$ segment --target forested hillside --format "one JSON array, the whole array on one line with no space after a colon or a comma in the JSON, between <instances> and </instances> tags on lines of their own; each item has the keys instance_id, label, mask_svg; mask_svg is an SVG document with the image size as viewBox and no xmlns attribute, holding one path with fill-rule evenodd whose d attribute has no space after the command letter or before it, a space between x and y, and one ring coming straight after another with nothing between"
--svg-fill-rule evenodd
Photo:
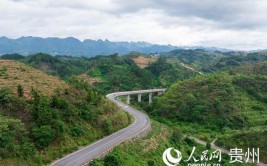
<instances>
[{"instance_id":1,"label":"forested hillside","mask_svg":"<svg viewBox=\"0 0 267 166\"><path fill-rule=\"evenodd\" d=\"M196 67L200 67L209 66L215 63L220 59L226 55L222 52L216 51L216 52L201 50L203 49L189 50L178 49L166 53L162 53L163 56L171 58L175 58L181 62L186 64L193 65Z\"/></svg>"},{"instance_id":2,"label":"forested hillside","mask_svg":"<svg viewBox=\"0 0 267 166\"><path fill-rule=\"evenodd\" d=\"M188 65L197 70L206 73L210 73L218 71L227 70L228 70L235 67L239 67L243 65L255 63L262 62L267 60L267 54L262 52L249 53L245 52L235 52L233 51L229 52L211 51L207 51L200 49L193 50L189 50L177 49L179 50L175 50L165 53L160 54L164 57L178 61Z\"/></svg>"},{"instance_id":3,"label":"forested hillside","mask_svg":"<svg viewBox=\"0 0 267 166\"><path fill-rule=\"evenodd\" d=\"M145 68L141 68L133 61L133 57L131 56L120 57L116 55L113 55L108 57L98 57L89 60L93 61L93 65L89 67L89 73L88 73L90 77L96 77L100 78L100 82L95 84L96 88L106 92L119 91L126 90L145 89L157 87L165 87L176 81L178 79L184 79L198 74L188 70L177 63L173 63L169 62L166 58L162 57L158 58L157 61L152 63Z\"/></svg>"},{"instance_id":4,"label":"forested hillside","mask_svg":"<svg viewBox=\"0 0 267 166\"><path fill-rule=\"evenodd\" d=\"M183 81L179 81L171 86L164 95L156 100L153 105L147 106L147 110L150 115L161 121L169 121L168 123L178 124L185 127L184 128L187 132L205 140L215 139L217 135L220 137L218 144L228 147L235 145L238 145L243 148L254 146L260 147L263 155L260 157L262 161L266 162L266 144L259 145L255 143L256 139L250 139L252 133L257 133L261 138L260 140L264 139L267 125L267 91L266 62L264 63L259 63L234 69L229 72L221 72L204 77L202 76L191 78ZM238 132L240 137L242 137L241 142L233 141L238 135ZM188 126L191 126L196 129L193 130ZM249 130L249 133L243 132L245 130ZM240 143L242 142L247 142L244 144Z\"/></svg>"},{"instance_id":5,"label":"forested hillside","mask_svg":"<svg viewBox=\"0 0 267 166\"><path fill-rule=\"evenodd\" d=\"M56 76L64 80L69 81L73 76L77 76L84 80L86 80L92 84L99 92L105 94L109 92L136 89L143 89L157 87L166 87L177 80L185 79L199 74L197 72L187 69L177 61L173 61L168 58L162 57L154 57L148 56L148 58L153 58L154 60L150 62L144 67L140 67L137 58L143 60L144 58L142 54L136 55L131 54L124 56L119 56L116 54L108 56L98 56L90 59L82 57L83 58L76 58L64 56L53 56L46 54L36 54L26 57L16 54L1 55L1 59L18 60L21 62L41 70L50 75Z\"/></svg>"},{"instance_id":6,"label":"forested hillside","mask_svg":"<svg viewBox=\"0 0 267 166\"><path fill-rule=\"evenodd\" d=\"M166 87L178 80L185 79L199 74L195 71L189 70L177 61L173 61L165 57L155 57L140 54L139 53L134 55L132 53L125 56L119 56L116 54L108 56L98 56L90 59L82 57L83 58L76 58L64 56L53 56L46 54L36 54L26 57L16 54L3 55L0 59L9 59L18 60L21 62L43 71L50 75L56 76L67 81L71 80L72 76L77 76L86 81L90 82L100 93L105 94L115 91L131 90L136 89L144 89L158 87ZM145 57L148 59L154 59L150 62L144 67L140 67L140 59L144 61Z\"/></svg>"},{"instance_id":7,"label":"forested hillside","mask_svg":"<svg viewBox=\"0 0 267 166\"><path fill-rule=\"evenodd\" d=\"M130 124L131 122L131 117L102 96L97 94L90 85L82 80L76 79L70 80L68 84L61 81L56 78L47 75L42 72L27 66L18 62L10 61L0 61L0 70L1 68L0 82L0 165L45 165L60 157L77 149L81 146L89 144ZM40 80L46 82L37 82ZM31 76L35 78L27 78Z\"/></svg>"},{"instance_id":8,"label":"forested hillside","mask_svg":"<svg viewBox=\"0 0 267 166\"><path fill-rule=\"evenodd\" d=\"M165 95L159 99L158 104L156 104L152 114L157 115L179 121L198 123L214 129L221 130L225 127L234 128L236 129L248 126L266 125L267 121L266 103L267 99L266 93L267 91L266 86L267 80L266 76L257 76L220 74L216 74L206 78L202 77L193 78L188 80L179 82L170 87Z\"/></svg>"},{"instance_id":9,"label":"forested hillside","mask_svg":"<svg viewBox=\"0 0 267 166\"><path fill-rule=\"evenodd\" d=\"M78 57L62 56L52 56L48 54L38 53L39 54L34 54L26 57L18 54L11 54L1 55L0 59L7 60L17 60L21 62L26 64L43 71L44 72L50 75L56 76L64 80L70 80L72 76L81 74L87 71L89 63L87 59L83 57L79 58Z\"/></svg>"},{"instance_id":10,"label":"forested hillside","mask_svg":"<svg viewBox=\"0 0 267 166\"><path fill-rule=\"evenodd\" d=\"M255 52L257 53L245 53L241 54L231 53L228 54L224 53L228 56L222 58L215 64L211 66L207 69L208 68L202 70L207 70L212 71L229 70L229 69L238 67L243 66L248 64L252 64L262 62L267 61L267 53Z\"/></svg>"}]
</instances>

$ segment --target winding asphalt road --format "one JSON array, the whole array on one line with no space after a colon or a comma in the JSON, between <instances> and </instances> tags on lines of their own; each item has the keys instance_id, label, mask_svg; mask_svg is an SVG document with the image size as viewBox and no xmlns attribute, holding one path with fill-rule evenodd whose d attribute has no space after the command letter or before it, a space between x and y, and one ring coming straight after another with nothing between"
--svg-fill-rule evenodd
<instances>
[{"instance_id":1,"label":"winding asphalt road","mask_svg":"<svg viewBox=\"0 0 267 166\"><path fill-rule=\"evenodd\" d=\"M135 94L144 93L161 92L166 90L164 89L154 89L150 90L133 91L125 92L120 92L108 94L106 97L115 103L125 111L132 115L135 119L134 123L129 126L110 135L96 142L77 151L68 155L67 156L52 163L53 166L79 166L88 164L93 159L97 158L106 153L114 147L120 143L126 140L137 136L150 129L150 121L148 116L141 112L129 106L118 100L116 100L116 97L121 96Z\"/></svg>"}]
</instances>

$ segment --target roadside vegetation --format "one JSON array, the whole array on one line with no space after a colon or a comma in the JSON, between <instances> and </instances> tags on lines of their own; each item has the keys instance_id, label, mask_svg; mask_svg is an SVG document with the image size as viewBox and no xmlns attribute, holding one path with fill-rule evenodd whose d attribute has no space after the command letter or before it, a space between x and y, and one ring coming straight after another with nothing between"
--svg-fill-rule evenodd
<instances>
[{"instance_id":1,"label":"roadside vegetation","mask_svg":"<svg viewBox=\"0 0 267 166\"><path fill-rule=\"evenodd\" d=\"M163 123L160 123L152 119L152 130L147 137L139 139L135 139L121 144L116 147L108 154L100 159L95 160L88 165L93 166L122 166L126 165L137 166L143 165L152 166L159 166L166 165L163 163L162 156L163 152L168 148L172 147L179 150L182 154L182 160L179 165L185 166L189 163L195 163L193 159L189 160L189 162L183 160L188 160L194 146L196 147L194 155L197 160L200 160L200 157L203 151L208 150L208 157L215 150L211 149L207 149L207 146L203 146L186 137L183 137L183 131L179 126L171 127ZM230 157L226 154L222 154L222 159L219 163L217 158L207 162L211 164L218 163L224 166L229 166L234 165L229 163ZM235 165L245 166L253 165L244 163L243 164L235 163ZM204 161L200 161L197 163L205 163Z\"/></svg>"}]
</instances>

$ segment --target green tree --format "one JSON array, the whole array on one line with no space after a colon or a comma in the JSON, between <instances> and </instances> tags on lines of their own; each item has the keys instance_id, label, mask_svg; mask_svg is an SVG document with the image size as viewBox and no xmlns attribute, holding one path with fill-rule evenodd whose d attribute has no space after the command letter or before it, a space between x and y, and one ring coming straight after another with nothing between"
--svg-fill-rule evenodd
<instances>
[{"instance_id":1,"label":"green tree","mask_svg":"<svg viewBox=\"0 0 267 166\"><path fill-rule=\"evenodd\" d=\"M155 162L152 160L148 160L148 166L155 166Z\"/></svg>"},{"instance_id":2,"label":"green tree","mask_svg":"<svg viewBox=\"0 0 267 166\"><path fill-rule=\"evenodd\" d=\"M3 104L10 103L14 97L10 88L0 88L0 103Z\"/></svg>"},{"instance_id":3,"label":"green tree","mask_svg":"<svg viewBox=\"0 0 267 166\"><path fill-rule=\"evenodd\" d=\"M209 149L207 150L211 149L211 144L212 143L208 142L206 144L206 149Z\"/></svg>"},{"instance_id":4,"label":"green tree","mask_svg":"<svg viewBox=\"0 0 267 166\"><path fill-rule=\"evenodd\" d=\"M48 146L54 138L54 135L52 129L49 125L43 125L45 126L38 127L34 127L32 130L32 135L33 137L36 142L36 146L41 149Z\"/></svg>"},{"instance_id":5,"label":"green tree","mask_svg":"<svg viewBox=\"0 0 267 166\"><path fill-rule=\"evenodd\" d=\"M104 166L121 166L121 163L118 157L111 155L107 156L106 156L104 160Z\"/></svg>"},{"instance_id":6,"label":"green tree","mask_svg":"<svg viewBox=\"0 0 267 166\"><path fill-rule=\"evenodd\" d=\"M105 119L103 122L103 127L106 133L109 134L111 133L113 129L112 128L112 123L110 119Z\"/></svg>"},{"instance_id":7,"label":"green tree","mask_svg":"<svg viewBox=\"0 0 267 166\"><path fill-rule=\"evenodd\" d=\"M24 125L20 120L16 120L11 118L0 115L0 158L4 158L11 157L19 156L20 152L20 146L22 143L22 141L21 140L26 136L25 133L26 130Z\"/></svg>"},{"instance_id":8,"label":"green tree","mask_svg":"<svg viewBox=\"0 0 267 166\"><path fill-rule=\"evenodd\" d=\"M24 92L23 88L21 84L18 84L17 87L17 92L19 97L23 97L24 96Z\"/></svg>"}]
</instances>

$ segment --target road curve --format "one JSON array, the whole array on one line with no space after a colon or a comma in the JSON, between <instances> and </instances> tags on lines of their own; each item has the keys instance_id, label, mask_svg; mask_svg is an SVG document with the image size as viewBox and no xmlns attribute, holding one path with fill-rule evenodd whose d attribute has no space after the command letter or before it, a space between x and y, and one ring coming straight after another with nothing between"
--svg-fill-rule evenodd
<instances>
[{"instance_id":1,"label":"road curve","mask_svg":"<svg viewBox=\"0 0 267 166\"><path fill-rule=\"evenodd\" d=\"M129 106L118 100L116 100L116 97L127 95L143 93L161 92L166 90L164 89L154 89L150 90L131 91L127 92L118 92L109 94L105 97L112 101L135 118L135 119L134 123L129 126L114 133L96 142L77 151L70 154L63 158L58 160L51 164L53 166L79 166L87 164L92 160L99 157L107 152L120 143L128 139L132 138L141 134L145 132L150 129L150 122L149 117L145 114Z\"/></svg>"}]
</instances>

